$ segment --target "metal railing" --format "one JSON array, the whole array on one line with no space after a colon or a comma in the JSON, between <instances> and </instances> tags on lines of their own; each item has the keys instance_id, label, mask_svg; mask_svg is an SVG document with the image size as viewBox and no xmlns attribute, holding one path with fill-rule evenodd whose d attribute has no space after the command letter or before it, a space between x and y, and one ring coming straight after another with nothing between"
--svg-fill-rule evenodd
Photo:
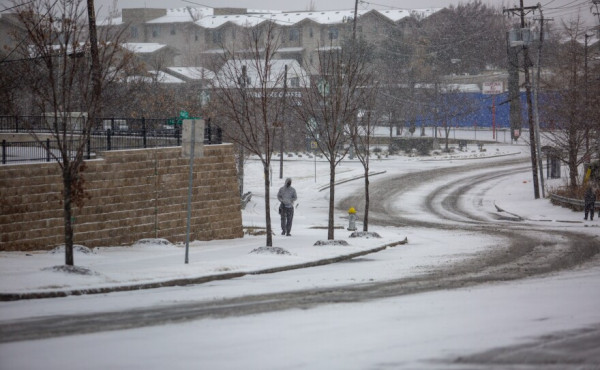
<instances>
[{"instance_id":1,"label":"metal railing","mask_svg":"<svg viewBox=\"0 0 600 370\"><path fill-rule=\"evenodd\" d=\"M181 145L181 126L176 120L164 119L101 118L93 125L89 139L84 145L84 158L89 159L99 156L104 151L179 146ZM29 141L14 141L2 140L1 155L1 164L20 162L49 162L62 155L59 150L58 142L49 138ZM0 133L37 133L41 138L43 134L47 135L52 132L47 117L41 116L0 116ZM222 131L220 127L213 125L209 121L205 127L204 144L222 144ZM70 148L77 148L81 146L80 139L82 131L79 129L77 119L68 122L72 127L69 131ZM76 152L70 152L70 156L74 157Z\"/></svg>"},{"instance_id":2,"label":"metal railing","mask_svg":"<svg viewBox=\"0 0 600 370\"><path fill-rule=\"evenodd\" d=\"M550 198L552 203L568 208L578 211L584 210L585 203L583 200L566 197L554 194L550 194ZM594 208L600 211L600 202L597 202Z\"/></svg>"}]
</instances>

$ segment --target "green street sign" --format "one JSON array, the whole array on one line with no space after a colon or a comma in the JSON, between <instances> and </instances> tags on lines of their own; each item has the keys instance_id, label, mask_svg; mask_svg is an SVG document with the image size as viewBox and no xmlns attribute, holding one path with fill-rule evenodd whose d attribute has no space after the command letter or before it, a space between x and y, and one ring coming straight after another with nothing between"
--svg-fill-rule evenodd
<instances>
[{"instance_id":1,"label":"green street sign","mask_svg":"<svg viewBox=\"0 0 600 370\"><path fill-rule=\"evenodd\" d=\"M330 88L329 84L326 80L322 79L317 83L317 87L319 92L323 97L329 95L330 91Z\"/></svg>"}]
</instances>

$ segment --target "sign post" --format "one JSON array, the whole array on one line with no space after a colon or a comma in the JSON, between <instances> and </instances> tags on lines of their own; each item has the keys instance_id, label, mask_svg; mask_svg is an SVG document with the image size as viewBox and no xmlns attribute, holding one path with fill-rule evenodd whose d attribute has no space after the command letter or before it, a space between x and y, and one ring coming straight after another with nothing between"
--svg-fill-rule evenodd
<instances>
[{"instance_id":1,"label":"sign post","mask_svg":"<svg viewBox=\"0 0 600 370\"><path fill-rule=\"evenodd\" d=\"M189 181L188 188L187 211L186 238L185 251L185 264L189 264L189 253L190 231L191 219L192 205L191 207L192 199L193 177L194 160L194 156L196 127L196 121L195 118L192 122L191 133L191 142L189 168Z\"/></svg>"},{"instance_id":2,"label":"sign post","mask_svg":"<svg viewBox=\"0 0 600 370\"><path fill-rule=\"evenodd\" d=\"M182 155L185 157L189 157L189 174L188 183L187 206L186 240L185 245L185 264L189 264L189 247L191 227L192 201L193 180L194 172L194 160L204 155L203 141L204 133L204 121L200 119L184 119L182 124L183 126Z\"/></svg>"},{"instance_id":3,"label":"sign post","mask_svg":"<svg viewBox=\"0 0 600 370\"><path fill-rule=\"evenodd\" d=\"M492 121L493 139L496 140L496 128L495 117L496 113L495 98L497 94L501 94L503 91L503 81L494 81L490 82L484 82L482 90L483 94L492 94Z\"/></svg>"}]
</instances>

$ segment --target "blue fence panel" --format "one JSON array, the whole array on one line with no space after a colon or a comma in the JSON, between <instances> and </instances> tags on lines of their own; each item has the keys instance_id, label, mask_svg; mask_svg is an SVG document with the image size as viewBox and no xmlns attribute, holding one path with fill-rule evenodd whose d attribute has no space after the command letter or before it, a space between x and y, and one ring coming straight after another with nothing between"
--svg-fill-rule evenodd
<instances>
[{"instance_id":1,"label":"blue fence panel","mask_svg":"<svg viewBox=\"0 0 600 370\"><path fill-rule=\"evenodd\" d=\"M495 107L495 124L496 128L510 128L510 106L508 92L493 96L480 93L461 93L461 98L466 100L464 107L471 107L472 111L462 111L453 112L448 118L448 125L452 127L474 127L472 126L491 128L494 120L492 107ZM443 126L443 117L438 117L437 121L431 112L430 114L418 116L415 121L416 127L429 126ZM521 92L520 96L522 116L522 128L528 128L526 96L525 92ZM543 104L544 97L540 95L540 104ZM438 115L442 116L441 109Z\"/></svg>"}]
</instances>

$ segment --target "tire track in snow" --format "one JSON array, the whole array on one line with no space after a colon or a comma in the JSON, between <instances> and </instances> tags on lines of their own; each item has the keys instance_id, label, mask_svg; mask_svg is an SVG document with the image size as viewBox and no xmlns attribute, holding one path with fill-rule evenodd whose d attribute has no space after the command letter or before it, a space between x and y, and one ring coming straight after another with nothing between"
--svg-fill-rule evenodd
<instances>
[{"instance_id":1,"label":"tire track in snow","mask_svg":"<svg viewBox=\"0 0 600 370\"><path fill-rule=\"evenodd\" d=\"M591 237L570 232L505 222L500 229L497 223L487 222L460 207L462 195L478 186L511 174L513 170L478 176L472 184L467 183L471 172L491 165L487 163L454 168L448 168L395 177L373 183L371 223L390 226L403 227L435 228L449 230L462 230L496 236L503 244L489 250L477 253L464 261L434 268L425 274L387 281L328 288L319 288L300 291L254 295L211 301L172 304L124 311L74 315L65 315L22 320L0 324L0 342L9 342L141 327L181 322L206 318L220 318L249 315L292 309L308 309L321 305L358 302L399 296L443 289L453 289L499 281L518 279L573 267L590 259L599 252L600 246ZM413 219L397 214L397 209L390 206L390 199L414 189L425 181L436 181L455 174L465 174L452 182L455 189L440 198L428 193L421 201L421 207L435 213L440 217L446 217L448 212L457 214L455 222ZM340 202L341 209L346 209L349 204L359 204L361 193ZM517 159L492 164L496 167L525 163ZM434 203L441 201L445 210L441 213Z\"/></svg>"}]
</instances>

